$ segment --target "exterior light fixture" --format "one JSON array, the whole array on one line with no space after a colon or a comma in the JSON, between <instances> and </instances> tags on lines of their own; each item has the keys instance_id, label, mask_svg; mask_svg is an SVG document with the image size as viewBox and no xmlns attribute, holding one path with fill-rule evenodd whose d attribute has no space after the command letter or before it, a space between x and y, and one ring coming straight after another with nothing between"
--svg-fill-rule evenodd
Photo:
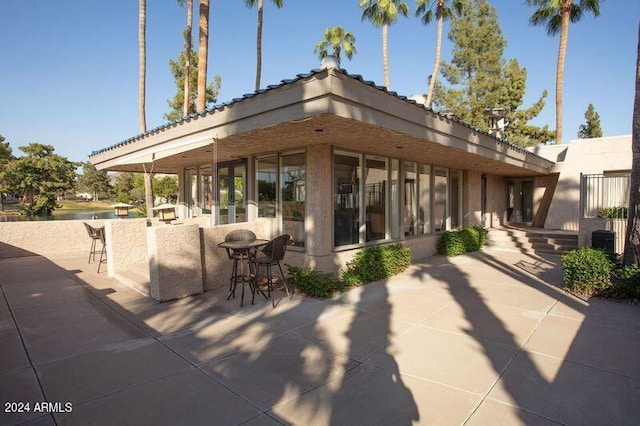
<instances>
[{"instance_id":1,"label":"exterior light fixture","mask_svg":"<svg viewBox=\"0 0 640 426\"><path fill-rule=\"evenodd\" d=\"M174 205L166 203L153 208L153 211L158 213L157 214L160 221L167 222L177 219L177 217Z\"/></svg>"},{"instance_id":2,"label":"exterior light fixture","mask_svg":"<svg viewBox=\"0 0 640 426\"><path fill-rule=\"evenodd\" d=\"M112 206L113 209L114 207L114 212L116 217L123 218L127 217L129 212L129 209L133 208L134 206L129 204L123 203L119 203Z\"/></svg>"}]
</instances>

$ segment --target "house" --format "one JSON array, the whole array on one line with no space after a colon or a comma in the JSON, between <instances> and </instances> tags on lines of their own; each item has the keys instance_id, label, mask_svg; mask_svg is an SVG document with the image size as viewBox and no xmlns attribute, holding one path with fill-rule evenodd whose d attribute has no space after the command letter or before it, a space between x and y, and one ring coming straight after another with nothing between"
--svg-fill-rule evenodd
<instances>
[{"instance_id":1,"label":"house","mask_svg":"<svg viewBox=\"0 0 640 426\"><path fill-rule=\"evenodd\" d=\"M154 172L179 175L180 189L178 213L182 226L151 226L147 231L147 247L152 281L162 281L163 262L181 262L163 270L181 271L206 290L224 285L219 268L228 268L214 246L228 230L240 227L252 229L265 238L284 233L293 235L286 262L331 271L341 270L358 249L373 244L401 242L412 249L416 260L433 254L441 232L470 225L494 227L510 222L540 223L558 176L554 160L504 141L450 117L441 114L342 69L329 67L305 74L160 127L91 154L90 161L100 170L140 172L153 166ZM201 242L178 248L186 232ZM192 250L192 261L184 250ZM116 228L126 226L114 220Z\"/></svg>"}]
</instances>

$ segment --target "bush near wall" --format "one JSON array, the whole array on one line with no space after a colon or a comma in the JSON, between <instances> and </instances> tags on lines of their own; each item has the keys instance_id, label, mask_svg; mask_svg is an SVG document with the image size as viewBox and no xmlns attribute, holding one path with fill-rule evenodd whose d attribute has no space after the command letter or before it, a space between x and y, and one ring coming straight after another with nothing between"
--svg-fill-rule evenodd
<instances>
[{"instance_id":1,"label":"bush near wall","mask_svg":"<svg viewBox=\"0 0 640 426\"><path fill-rule=\"evenodd\" d=\"M288 273L288 278L290 282L308 296L320 298L326 298L334 296L337 293L345 291L349 288L349 284L337 280L334 274L329 273L325 273L311 269L307 267L299 267L286 265Z\"/></svg>"},{"instance_id":2,"label":"bush near wall","mask_svg":"<svg viewBox=\"0 0 640 426\"><path fill-rule=\"evenodd\" d=\"M356 254L353 260L347 263L347 270L342 273L342 280L350 285L359 286L397 274L403 271L411 264L412 254L412 250L399 244L384 246L371 246L364 249Z\"/></svg>"},{"instance_id":3,"label":"bush near wall","mask_svg":"<svg viewBox=\"0 0 640 426\"><path fill-rule=\"evenodd\" d=\"M477 251L481 249L486 244L486 237L488 233L487 229L479 227L468 227L463 229L454 231L448 231L443 234L438 243L437 249L438 253L453 257L465 253Z\"/></svg>"},{"instance_id":4,"label":"bush near wall","mask_svg":"<svg viewBox=\"0 0 640 426\"><path fill-rule=\"evenodd\" d=\"M609 254L602 250L589 247L582 247L570 251L561 256L562 266L564 275L563 279L567 289L578 294L590 296L598 292L611 287L611 276L614 265Z\"/></svg>"}]
</instances>

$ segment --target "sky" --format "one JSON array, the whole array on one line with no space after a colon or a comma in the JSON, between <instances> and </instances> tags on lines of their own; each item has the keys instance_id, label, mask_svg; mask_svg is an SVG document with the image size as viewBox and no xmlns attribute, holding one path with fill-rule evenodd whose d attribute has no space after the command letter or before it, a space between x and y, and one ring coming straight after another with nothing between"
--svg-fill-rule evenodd
<instances>
[{"instance_id":1,"label":"sky","mask_svg":"<svg viewBox=\"0 0 640 426\"><path fill-rule=\"evenodd\" d=\"M138 118L138 2L134 0L0 0L0 132L10 144L16 156L24 155L18 148L32 142L53 145L56 153L75 161L87 161L91 152L110 146L140 133ZM564 142L575 138L588 104L592 103L599 114L604 136L631 134L640 12L640 1L636 0L601 1L601 16L596 19L589 13L570 27L566 60L564 88ZM270 0L265 0L262 86L271 85L319 67L320 62L313 50L327 27L338 25L355 34L357 53L351 62L343 58L341 67L383 86L381 29L362 21L358 0L284 0L284 8L278 10ZM246 8L244 0L211 0L208 80L218 73L223 78L218 104L254 91L257 10ZM548 36L544 27L530 27L528 20L534 9L526 5L524 0L493 0L507 44L504 59L516 58L528 73L524 107L531 106L545 89L549 92L545 108L533 124L555 128L555 77L559 37ZM182 32L186 24L186 11L174 0L147 0L147 84L146 115L148 130L164 124L163 114L169 111L167 100L175 96L176 88L167 61L177 58L183 47ZM414 16L415 1L407 0L410 10L409 19L402 18L388 30L391 90L409 96L427 91L427 79L433 68L436 24L425 26ZM444 39L442 55L444 61L451 58L451 43Z\"/></svg>"}]
</instances>

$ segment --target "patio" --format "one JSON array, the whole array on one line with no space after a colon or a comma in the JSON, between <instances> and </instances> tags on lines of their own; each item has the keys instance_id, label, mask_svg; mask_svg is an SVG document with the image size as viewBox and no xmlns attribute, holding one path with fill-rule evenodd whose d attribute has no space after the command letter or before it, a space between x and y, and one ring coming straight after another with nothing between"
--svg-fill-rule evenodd
<instances>
[{"instance_id":1,"label":"patio","mask_svg":"<svg viewBox=\"0 0 640 426\"><path fill-rule=\"evenodd\" d=\"M239 298L226 301L227 288L160 305L100 273L83 256L48 259L22 252L19 257L0 259L0 401L32 403L30 413L0 415L0 424L190 424L395 424L636 424L640 414L640 307L601 300L584 301L564 293L558 257L487 251L450 259L437 256L416 264L401 275L353 290L333 300L320 301L296 295L291 301L284 297L275 309L261 297L240 309ZM58 411L65 411L65 403L72 403L71 412L35 413L34 402L59 402Z\"/></svg>"}]
</instances>

